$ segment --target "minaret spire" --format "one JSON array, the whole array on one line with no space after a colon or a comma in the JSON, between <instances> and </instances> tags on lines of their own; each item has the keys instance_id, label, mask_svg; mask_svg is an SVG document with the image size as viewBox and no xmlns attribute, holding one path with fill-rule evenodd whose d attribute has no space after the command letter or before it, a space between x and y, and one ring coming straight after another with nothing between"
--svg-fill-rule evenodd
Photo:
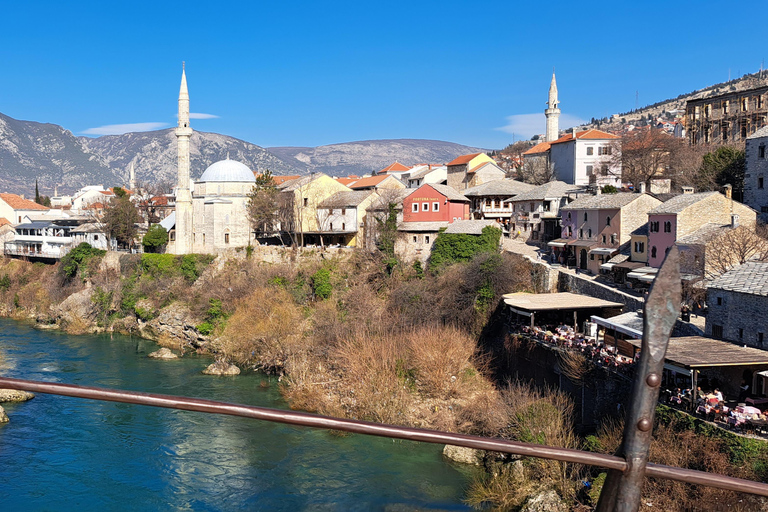
<instances>
[{"instance_id":1,"label":"minaret spire","mask_svg":"<svg viewBox=\"0 0 768 512\"><path fill-rule=\"evenodd\" d=\"M545 110L546 122L546 134L545 138L546 142L551 142L557 139L559 135L559 117L560 113L558 97L558 93L555 74L553 66L553 72L549 90L547 106Z\"/></svg>"},{"instance_id":2,"label":"minaret spire","mask_svg":"<svg viewBox=\"0 0 768 512\"><path fill-rule=\"evenodd\" d=\"M181 82L178 103L178 124L176 131L178 154L176 200L175 210L176 214L176 231L175 254L188 254L192 252L193 233L192 226L192 198L190 190L190 138L193 132L189 124L190 113L189 96L185 71L185 63L183 62Z\"/></svg>"}]
</instances>

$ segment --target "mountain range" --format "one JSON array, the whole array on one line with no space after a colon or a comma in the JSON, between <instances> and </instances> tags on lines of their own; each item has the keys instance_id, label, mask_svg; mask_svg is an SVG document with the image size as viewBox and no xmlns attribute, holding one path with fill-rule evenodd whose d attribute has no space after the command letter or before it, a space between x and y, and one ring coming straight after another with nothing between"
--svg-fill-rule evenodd
<instances>
[{"instance_id":1,"label":"mountain range","mask_svg":"<svg viewBox=\"0 0 768 512\"><path fill-rule=\"evenodd\" d=\"M33 193L36 179L42 195L53 195L55 186L60 194L72 192L85 185L123 186L128 184L129 169L133 164L138 182L175 184L177 153L174 129L103 136L95 138L76 136L59 125L19 120L0 114L0 191L29 195ZM266 148L228 136L214 133L194 132L190 142L191 174L195 179L212 163L227 158L242 162L255 171L269 170L278 175L304 175L315 171L337 176L375 172L396 160L404 164L447 162L459 155L483 151L481 149L443 141L408 139L363 141L312 147L284 147Z\"/></svg>"}]
</instances>

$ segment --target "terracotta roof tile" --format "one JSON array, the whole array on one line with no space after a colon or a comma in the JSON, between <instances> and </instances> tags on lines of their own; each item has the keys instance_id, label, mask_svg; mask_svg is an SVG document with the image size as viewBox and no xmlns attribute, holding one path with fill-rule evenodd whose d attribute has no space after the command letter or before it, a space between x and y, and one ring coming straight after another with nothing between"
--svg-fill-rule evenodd
<instances>
[{"instance_id":1,"label":"terracotta roof tile","mask_svg":"<svg viewBox=\"0 0 768 512\"><path fill-rule=\"evenodd\" d=\"M549 142L543 142L534 146L528 150L523 153L523 155L530 155L543 153L549 150L551 146Z\"/></svg>"},{"instance_id":2,"label":"terracotta roof tile","mask_svg":"<svg viewBox=\"0 0 768 512\"><path fill-rule=\"evenodd\" d=\"M15 210L49 210L49 208L23 198L18 195L9 193L0 193L0 198Z\"/></svg>"},{"instance_id":3,"label":"terracotta roof tile","mask_svg":"<svg viewBox=\"0 0 768 512\"><path fill-rule=\"evenodd\" d=\"M576 132L576 139L595 140L616 139L620 139L621 137L599 130L591 129L586 131ZM567 134L550 143L554 144L572 141L573 139L573 133L567 133Z\"/></svg>"},{"instance_id":4,"label":"terracotta roof tile","mask_svg":"<svg viewBox=\"0 0 768 512\"><path fill-rule=\"evenodd\" d=\"M0 227L7 225L11 225L12 224L8 219L1 217L0 218Z\"/></svg>"},{"instance_id":5,"label":"terracotta roof tile","mask_svg":"<svg viewBox=\"0 0 768 512\"><path fill-rule=\"evenodd\" d=\"M466 164L475 158L484 153L474 153L476 154L463 155L456 158L447 164L449 166Z\"/></svg>"},{"instance_id":6,"label":"terracotta roof tile","mask_svg":"<svg viewBox=\"0 0 768 512\"><path fill-rule=\"evenodd\" d=\"M347 185L353 189L359 189L373 187L377 186L385 180L391 176L385 174L383 175L373 176L354 181L353 185Z\"/></svg>"},{"instance_id":7,"label":"terracotta roof tile","mask_svg":"<svg viewBox=\"0 0 768 512\"><path fill-rule=\"evenodd\" d=\"M273 181L276 185L280 185L287 181L300 178L302 176L298 175L293 175L291 176L273 176Z\"/></svg>"},{"instance_id":8,"label":"terracotta roof tile","mask_svg":"<svg viewBox=\"0 0 768 512\"><path fill-rule=\"evenodd\" d=\"M395 162L381 170L378 174L385 174L389 172L402 172L410 170L410 167L403 165L396 161Z\"/></svg>"}]
</instances>

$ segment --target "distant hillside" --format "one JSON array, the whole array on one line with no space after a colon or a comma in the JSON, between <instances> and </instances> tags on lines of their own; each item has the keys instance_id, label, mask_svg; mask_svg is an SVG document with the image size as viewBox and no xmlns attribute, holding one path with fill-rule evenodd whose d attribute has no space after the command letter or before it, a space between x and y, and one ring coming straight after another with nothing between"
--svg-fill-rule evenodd
<instances>
[{"instance_id":1,"label":"distant hillside","mask_svg":"<svg viewBox=\"0 0 768 512\"><path fill-rule=\"evenodd\" d=\"M134 162L137 180L151 183L164 182L175 183L177 166L177 147L174 128L160 131L140 132L94 138L80 137L84 148L89 152L96 155L110 167L123 182L127 181L130 164ZM208 166L215 162L229 157L245 164L254 171L270 170L275 174L306 174L307 170L302 164L284 160L261 147L235 138L219 134L194 131L190 141L190 168L192 178L198 178Z\"/></svg>"},{"instance_id":2,"label":"distant hillside","mask_svg":"<svg viewBox=\"0 0 768 512\"><path fill-rule=\"evenodd\" d=\"M360 175L378 171L395 161L408 165L420 163L445 163L460 155L486 151L482 149L444 141L413 139L393 139L360 141L313 147L269 147L269 151L287 161L294 161L305 166L312 172L321 172L334 176L342 176L352 174Z\"/></svg>"},{"instance_id":3,"label":"distant hillside","mask_svg":"<svg viewBox=\"0 0 768 512\"><path fill-rule=\"evenodd\" d=\"M670 113L679 110L684 115L686 102L690 100L705 98L727 93L745 90L768 84L768 70L753 74L746 74L739 78L726 82L715 84L689 93L681 94L675 98L668 99L654 103L632 111L616 114L613 119L609 118L596 119L591 123L583 126L590 128L599 128L611 131L621 129L623 125L632 124L641 124L645 121L662 117L672 120L675 116Z\"/></svg>"}]
</instances>

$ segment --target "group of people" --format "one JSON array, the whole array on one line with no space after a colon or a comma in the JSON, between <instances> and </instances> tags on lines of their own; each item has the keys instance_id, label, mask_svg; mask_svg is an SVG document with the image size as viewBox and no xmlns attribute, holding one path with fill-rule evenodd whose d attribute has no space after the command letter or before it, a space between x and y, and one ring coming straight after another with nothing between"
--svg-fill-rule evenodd
<instances>
[{"instance_id":1,"label":"group of people","mask_svg":"<svg viewBox=\"0 0 768 512\"><path fill-rule=\"evenodd\" d=\"M728 407L723 394L718 388L709 393L703 392L699 386L696 391L696 413L708 421L724 424L729 427L742 431L748 427L757 427L768 426L768 410L762 411L754 407L748 406L742 403L734 407ZM678 405L687 409L692 402L693 398L691 390L678 388L668 397L668 402L673 405ZM745 387L744 382L741 388L743 394ZM744 396L740 395L740 402Z\"/></svg>"},{"instance_id":2,"label":"group of people","mask_svg":"<svg viewBox=\"0 0 768 512\"><path fill-rule=\"evenodd\" d=\"M534 326L522 325L517 328L520 333L542 343L556 346L560 348L581 353L588 360L601 367L610 369L626 375L632 375L635 361L631 358L619 354L616 346L608 346L603 342L591 337L587 337L580 333L575 332L571 326L560 324L561 325Z\"/></svg>"}]
</instances>

